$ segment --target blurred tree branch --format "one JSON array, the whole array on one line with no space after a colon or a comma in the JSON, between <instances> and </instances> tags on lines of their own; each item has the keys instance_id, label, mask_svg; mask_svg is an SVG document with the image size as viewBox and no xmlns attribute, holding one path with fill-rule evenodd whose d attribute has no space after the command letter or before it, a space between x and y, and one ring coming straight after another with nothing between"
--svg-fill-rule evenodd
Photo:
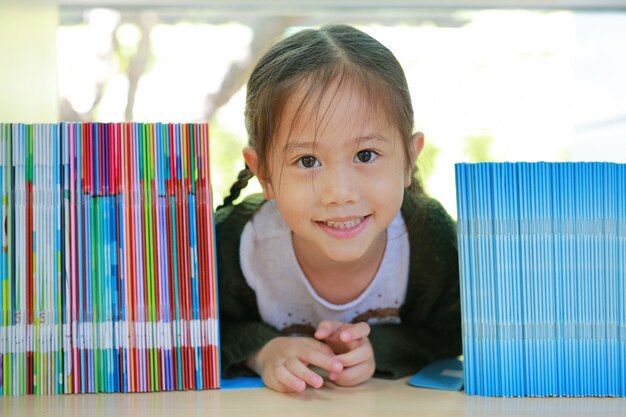
<instances>
[{"instance_id":1,"label":"blurred tree branch","mask_svg":"<svg viewBox=\"0 0 626 417\"><path fill-rule=\"evenodd\" d=\"M158 16L155 12L144 12L139 15L138 24L141 31L141 37L135 54L131 59L127 71L129 86L127 94L127 102L124 115L125 121L129 122L133 120L133 113L136 95L140 78L144 73L149 59L151 55L151 40L150 36L152 29L159 21Z\"/></svg>"},{"instance_id":2,"label":"blurred tree branch","mask_svg":"<svg viewBox=\"0 0 626 417\"><path fill-rule=\"evenodd\" d=\"M83 112L77 112L66 97L61 98L61 120L84 122L92 121L96 118L95 113L100 102L104 95L108 81L115 70L112 61L113 54L119 51L119 45L116 38L116 32L121 24L131 22L136 24L141 32L141 36L134 54L129 58L126 73L128 81L127 99L124 114L124 120L128 122L133 121L133 114L139 82L146 71L151 55L151 31L159 21L158 13L151 11L144 11L137 15L132 13L128 15L123 14L111 32L110 47L105 55L100 58L109 63L109 73L101 79L96 81L95 87L96 91L94 100L89 109ZM273 16L259 18L249 22L242 22L250 27L253 34L249 53L243 58L232 63L221 82L218 92L207 94L205 101L205 107L202 120L207 121L238 92L245 83L254 65L274 42L281 38L287 28L301 22L304 18L297 16Z\"/></svg>"},{"instance_id":3,"label":"blurred tree branch","mask_svg":"<svg viewBox=\"0 0 626 417\"><path fill-rule=\"evenodd\" d=\"M89 122L94 120L94 112L104 95L105 89L111 74L114 72L111 62L113 53L117 48L116 36L115 35L121 22L119 20L111 31L110 47L105 54L100 56L101 59L109 63L108 68L109 68L107 76L102 79L96 80L94 88L95 88L96 92L93 102L88 110L81 112L77 112L73 107L70 101L65 97L61 97L60 110L60 117L62 121Z\"/></svg>"},{"instance_id":4,"label":"blurred tree branch","mask_svg":"<svg viewBox=\"0 0 626 417\"><path fill-rule=\"evenodd\" d=\"M205 107L203 120L208 121L214 116L217 110L228 102L240 89L245 83L253 67L270 46L281 36L287 28L297 23L301 20L299 17L285 16L277 16L264 18L248 23L253 33L253 39L250 46L250 52L246 58L233 62L223 79L219 89L216 93L208 94L205 101Z\"/></svg>"}]
</instances>

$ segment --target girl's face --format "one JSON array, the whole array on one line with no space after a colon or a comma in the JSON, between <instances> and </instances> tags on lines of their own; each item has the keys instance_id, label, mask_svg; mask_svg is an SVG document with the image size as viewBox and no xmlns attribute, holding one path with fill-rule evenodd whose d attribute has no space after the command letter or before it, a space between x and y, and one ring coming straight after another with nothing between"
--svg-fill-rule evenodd
<instances>
[{"instance_id":1,"label":"girl's face","mask_svg":"<svg viewBox=\"0 0 626 417\"><path fill-rule=\"evenodd\" d=\"M370 105L359 91L345 84L337 90L333 87L318 100L309 100L297 113L303 96L296 94L285 108L268 161L269 177L262 180L266 198L276 200L277 208L290 228L298 257L322 265L354 263L376 258L385 247L386 229L401 207L404 190L410 183L411 169L406 166L405 150L399 133L375 107ZM257 173L256 156L249 149L246 158L249 164ZM417 157L423 139L415 137L413 155Z\"/></svg>"}]
</instances>

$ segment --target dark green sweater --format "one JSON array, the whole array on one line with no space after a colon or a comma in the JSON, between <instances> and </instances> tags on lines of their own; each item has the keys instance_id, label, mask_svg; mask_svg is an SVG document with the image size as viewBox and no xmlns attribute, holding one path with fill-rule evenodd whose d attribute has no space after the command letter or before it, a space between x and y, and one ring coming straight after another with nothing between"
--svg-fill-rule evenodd
<instances>
[{"instance_id":1,"label":"dark green sweater","mask_svg":"<svg viewBox=\"0 0 626 417\"><path fill-rule=\"evenodd\" d=\"M425 196L406 193L401 210L409 235L410 255L409 276L406 297L400 309L401 324L385 324L373 325L369 336L375 355L377 377L398 378L414 373L434 358L456 356L461 353L461 329L456 228L454 222L438 202ZM274 337L283 336L279 331L262 321L258 311L255 293L247 284L240 267L240 239L245 225L264 202L262 195L252 195L238 205L219 208L216 213L216 231L220 321L221 364L223 377L232 377L251 373L244 366L244 361Z\"/></svg>"}]
</instances>

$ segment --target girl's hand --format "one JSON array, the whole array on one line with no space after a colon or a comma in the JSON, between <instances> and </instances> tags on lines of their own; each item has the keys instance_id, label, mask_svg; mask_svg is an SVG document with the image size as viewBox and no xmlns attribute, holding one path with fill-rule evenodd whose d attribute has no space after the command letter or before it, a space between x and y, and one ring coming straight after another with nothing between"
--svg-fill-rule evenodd
<instances>
[{"instance_id":1,"label":"girl's hand","mask_svg":"<svg viewBox=\"0 0 626 417\"><path fill-rule=\"evenodd\" d=\"M302 392L306 389L307 385L319 389L323 384L323 378L308 367L309 364L325 370L329 373L337 374L343 370L342 362L338 359L329 346L310 337L277 337L270 341L254 355L248 359L246 363L248 367L258 373L262 378L266 386L280 392Z\"/></svg>"},{"instance_id":2,"label":"girl's hand","mask_svg":"<svg viewBox=\"0 0 626 417\"><path fill-rule=\"evenodd\" d=\"M370 330L369 324L362 322L354 324L344 323L336 321L323 321L319 325L314 335L316 339L324 341L331 348L343 365L343 370L340 372L328 372L328 378L339 385L346 386L351 386L359 384L371 378L375 370L375 361L372 347L368 337Z\"/></svg>"}]
</instances>

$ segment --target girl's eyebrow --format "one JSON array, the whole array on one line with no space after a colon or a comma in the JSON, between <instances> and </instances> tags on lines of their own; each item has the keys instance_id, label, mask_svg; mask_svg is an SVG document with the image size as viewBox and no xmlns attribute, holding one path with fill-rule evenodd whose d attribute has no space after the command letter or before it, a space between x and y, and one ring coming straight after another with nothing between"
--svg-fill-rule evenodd
<instances>
[{"instance_id":1,"label":"girl's eyebrow","mask_svg":"<svg viewBox=\"0 0 626 417\"><path fill-rule=\"evenodd\" d=\"M371 134L367 135L356 137L352 141L359 145L365 142L369 142L373 141L378 142L389 143L390 140L386 137L379 134ZM309 141L304 142L298 142L290 144L285 145L284 150L285 152L300 149L311 149L315 147L319 147L319 142Z\"/></svg>"},{"instance_id":2,"label":"girl's eyebrow","mask_svg":"<svg viewBox=\"0 0 626 417\"><path fill-rule=\"evenodd\" d=\"M373 134L367 135L355 138L356 142L361 143L365 141L378 141L386 143L390 142L389 138L386 137L382 135L375 133Z\"/></svg>"},{"instance_id":3,"label":"girl's eyebrow","mask_svg":"<svg viewBox=\"0 0 626 417\"><path fill-rule=\"evenodd\" d=\"M284 150L285 151L289 151L297 149L310 149L314 147L316 143L311 141L307 142L298 142L290 144L289 143L285 145Z\"/></svg>"}]
</instances>

